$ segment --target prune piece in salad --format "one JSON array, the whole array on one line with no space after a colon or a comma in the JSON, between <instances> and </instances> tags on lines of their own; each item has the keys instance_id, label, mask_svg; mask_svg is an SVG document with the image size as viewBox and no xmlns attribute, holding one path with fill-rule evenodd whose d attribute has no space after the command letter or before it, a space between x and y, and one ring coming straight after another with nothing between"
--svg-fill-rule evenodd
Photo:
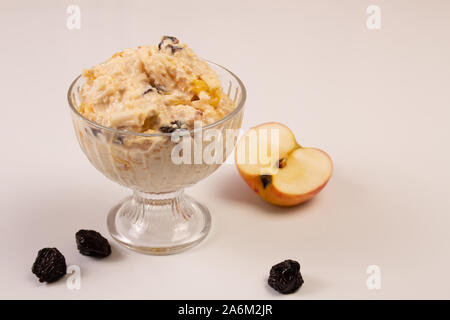
<instances>
[{"instance_id":1,"label":"prune piece in salad","mask_svg":"<svg viewBox=\"0 0 450 320\"><path fill-rule=\"evenodd\" d=\"M300 272L300 264L296 261L290 260L286 260L273 266L270 271L270 275L268 281L269 286L279 292L283 294L287 294L295 292L304 282L302 276Z\"/></svg>"},{"instance_id":2,"label":"prune piece in salad","mask_svg":"<svg viewBox=\"0 0 450 320\"><path fill-rule=\"evenodd\" d=\"M114 144L123 145L124 143L124 138L121 136L115 136L112 141Z\"/></svg>"},{"instance_id":3,"label":"prune piece in salad","mask_svg":"<svg viewBox=\"0 0 450 320\"><path fill-rule=\"evenodd\" d=\"M162 126L158 129L162 132L165 133L171 133L175 131L177 129L171 126Z\"/></svg>"},{"instance_id":4,"label":"prune piece in salad","mask_svg":"<svg viewBox=\"0 0 450 320\"><path fill-rule=\"evenodd\" d=\"M85 230L81 229L76 234L76 241L77 247L81 254L89 256L100 257L108 257L111 253L111 248L109 243L107 239L102 236L99 232L92 230Z\"/></svg>"},{"instance_id":5,"label":"prune piece in salad","mask_svg":"<svg viewBox=\"0 0 450 320\"><path fill-rule=\"evenodd\" d=\"M161 41L158 45L158 50L162 51L160 50L164 49L165 50L169 48L172 55L178 51L183 50L183 47L176 44L179 44L179 40L175 37L171 36L163 36L162 40Z\"/></svg>"},{"instance_id":6,"label":"prune piece in salad","mask_svg":"<svg viewBox=\"0 0 450 320\"><path fill-rule=\"evenodd\" d=\"M145 91L144 91L143 95L145 95L146 94L154 91L154 88L151 87L149 88Z\"/></svg>"},{"instance_id":7,"label":"prune piece in salad","mask_svg":"<svg viewBox=\"0 0 450 320\"><path fill-rule=\"evenodd\" d=\"M155 92L155 91L159 94L165 93L166 91L163 87L155 85L154 83L150 83L150 87L146 90L143 93L143 95L147 94L151 92Z\"/></svg>"},{"instance_id":8,"label":"prune piece in salad","mask_svg":"<svg viewBox=\"0 0 450 320\"><path fill-rule=\"evenodd\" d=\"M166 48L170 48L171 49L171 53L173 54L179 51L183 50L183 47L171 45L167 45Z\"/></svg>"},{"instance_id":9,"label":"prune piece in salad","mask_svg":"<svg viewBox=\"0 0 450 320\"><path fill-rule=\"evenodd\" d=\"M170 44L170 43L174 44L178 44L179 42L179 41L176 37L170 36L163 36L159 44L158 45L158 49L161 50L166 44Z\"/></svg>"},{"instance_id":10,"label":"prune piece in salad","mask_svg":"<svg viewBox=\"0 0 450 320\"><path fill-rule=\"evenodd\" d=\"M96 136L100 134L101 132L99 129L91 128L91 131L94 136Z\"/></svg>"},{"instance_id":11,"label":"prune piece in salad","mask_svg":"<svg viewBox=\"0 0 450 320\"><path fill-rule=\"evenodd\" d=\"M67 267L64 257L58 249L54 248L44 248L39 251L37 257L32 267L32 273L38 277L40 282L44 282L51 283L56 281L63 277L66 273Z\"/></svg>"},{"instance_id":12,"label":"prune piece in salad","mask_svg":"<svg viewBox=\"0 0 450 320\"><path fill-rule=\"evenodd\" d=\"M171 133L175 131L176 130L183 130L187 129L187 126L185 124L178 120L177 120L170 122L170 125L162 126L158 129L162 132L165 133Z\"/></svg>"}]
</instances>

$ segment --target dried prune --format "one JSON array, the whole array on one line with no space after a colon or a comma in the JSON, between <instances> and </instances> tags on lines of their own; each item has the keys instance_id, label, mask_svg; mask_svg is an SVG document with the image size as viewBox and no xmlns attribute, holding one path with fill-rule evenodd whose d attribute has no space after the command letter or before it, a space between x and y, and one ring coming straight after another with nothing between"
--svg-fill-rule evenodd
<instances>
[{"instance_id":1,"label":"dried prune","mask_svg":"<svg viewBox=\"0 0 450 320\"><path fill-rule=\"evenodd\" d=\"M121 136L115 136L112 141L114 144L123 145L124 143L124 138Z\"/></svg>"},{"instance_id":2,"label":"dried prune","mask_svg":"<svg viewBox=\"0 0 450 320\"><path fill-rule=\"evenodd\" d=\"M272 176L270 175L261 175L260 178L262 184L264 189L270 184L272 183Z\"/></svg>"},{"instance_id":3,"label":"dried prune","mask_svg":"<svg viewBox=\"0 0 450 320\"><path fill-rule=\"evenodd\" d=\"M180 121L179 120L175 120L170 123L170 125L160 127L159 130L164 133L171 133L175 131L180 129L183 130L187 129L187 126Z\"/></svg>"},{"instance_id":4,"label":"dried prune","mask_svg":"<svg viewBox=\"0 0 450 320\"><path fill-rule=\"evenodd\" d=\"M92 230L79 230L76 234L76 239L77 247L81 254L89 256L100 257L108 257L111 253L111 248L109 243L107 239L102 236L99 232Z\"/></svg>"},{"instance_id":5,"label":"dried prune","mask_svg":"<svg viewBox=\"0 0 450 320\"><path fill-rule=\"evenodd\" d=\"M175 45L179 43L179 41L176 37L170 36L163 36L162 40L161 41L158 45L158 48L159 50L164 49L164 50L168 48L171 50L171 54L173 54L177 52L178 51L183 50L183 47Z\"/></svg>"},{"instance_id":6,"label":"dried prune","mask_svg":"<svg viewBox=\"0 0 450 320\"><path fill-rule=\"evenodd\" d=\"M295 292L304 282L302 276L300 272L300 264L296 261L290 260L286 260L273 266L270 271L270 275L268 279L268 284L274 289L279 292L283 294L287 294Z\"/></svg>"},{"instance_id":7,"label":"dried prune","mask_svg":"<svg viewBox=\"0 0 450 320\"><path fill-rule=\"evenodd\" d=\"M165 133L171 133L175 131L177 129L171 126L162 126L158 129L162 132Z\"/></svg>"},{"instance_id":8,"label":"dried prune","mask_svg":"<svg viewBox=\"0 0 450 320\"><path fill-rule=\"evenodd\" d=\"M144 91L143 95L148 94L148 93L156 91L159 94L161 94L167 91L163 88L163 87L155 85L154 83L150 83L150 87L145 91Z\"/></svg>"},{"instance_id":9,"label":"dried prune","mask_svg":"<svg viewBox=\"0 0 450 320\"><path fill-rule=\"evenodd\" d=\"M147 94L147 93L155 91L153 90L155 89L151 87L149 88L145 91L144 91L143 95Z\"/></svg>"},{"instance_id":10,"label":"dried prune","mask_svg":"<svg viewBox=\"0 0 450 320\"><path fill-rule=\"evenodd\" d=\"M159 44L158 45L158 49L161 50L161 49L166 42L170 42L174 44L180 43L179 42L179 41L176 37L170 36L163 36Z\"/></svg>"},{"instance_id":11,"label":"dried prune","mask_svg":"<svg viewBox=\"0 0 450 320\"><path fill-rule=\"evenodd\" d=\"M183 47L171 45L172 44L168 45L167 44L166 48L170 48L171 49L171 53L173 54L179 51L183 50Z\"/></svg>"},{"instance_id":12,"label":"dried prune","mask_svg":"<svg viewBox=\"0 0 450 320\"><path fill-rule=\"evenodd\" d=\"M91 128L91 131L92 133L95 137L101 133L101 131L99 129Z\"/></svg>"},{"instance_id":13,"label":"dried prune","mask_svg":"<svg viewBox=\"0 0 450 320\"><path fill-rule=\"evenodd\" d=\"M58 249L54 248L44 248L39 251L37 257L32 267L32 273L38 277L40 282L45 282L50 283L55 281L61 278L66 274L67 266L64 257Z\"/></svg>"}]
</instances>

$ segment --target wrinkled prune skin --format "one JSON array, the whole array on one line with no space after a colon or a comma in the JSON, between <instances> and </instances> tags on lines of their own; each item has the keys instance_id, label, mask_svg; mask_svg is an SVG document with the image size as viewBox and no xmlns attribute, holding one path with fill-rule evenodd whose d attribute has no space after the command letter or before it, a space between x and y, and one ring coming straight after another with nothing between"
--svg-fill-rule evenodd
<instances>
[{"instance_id":1,"label":"wrinkled prune skin","mask_svg":"<svg viewBox=\"0 0 450 320\"><path fill-rule=\"evenodd\" d=\"M174 44L178 44L179 42L179 41L176 37L170 36L163 36L159 44L158 45L158 49L160 50L162 49L164 44L167 42Z\"/></svg>"},{"instance_id":2,"label":"wrinkled prune skin","mask_svg":"<svg viewBox=\"0 0 450 320\"><path fill-rule=\"evenodd\" d=\"M169 48L172 54L177 53L175 52L179 51L183 50L183 47L179 46L179 41L176 37L170 36L163 36L161 41L158 45L158 50L165 50Z\"/></svg>"},{"instance_id":3,"label":"wrinkled prune skin","mask_svg":"<svg viewBox=\"0 0 450 320\"><path fill-rule=\"evenodd\" d=\"M171 45L172 44L168 45L167 44L166 48L170 48L171 52L171 54L173 54L179 51L183 50L183 47Z\"/></svg>"},{"instance_id":4,"label":"wrinkled prune skin","mask_svg":"<svg viewBox=\"0 0 450 320\"><path fill-rule=\"evenodd\" d=\"M86 134L91 135L95 137L98 137L96 136L101 135L101 130L93 128L87 127L85 129Z\"/></svg>"},{"instance_id":5,"label":"wrinkled prune skin","mask_svg":"<svg viewBox=\"0 0 450 320\"><path fill-rule=\"evenodd\" d=\"M277 291L283 294L287 294L295 292L304 282L302 276L300 272L300 264L296 261L290 260L286 260L273 266L270 271L270 275L268 281L269 286L270 286Z\"/></svg>"},{"instance_id":6,"label":"wrinkled prune skin","mask_svg":"<svg viewBox=\"0 0 450 320\"><path fill-rule=\"evenodd\" d=\"M162 132L165 133L172 133L177 130L180 129L182 130L187 129L186 125L181 122L182 121L177 120L176 121L172 121L169 126L162 126L158 129Z\"/></svg>"},{"instance_id":7,"label":"wrinkled prune skin","mask_svg":"<svg viewBox=\"0 0 450 320\"><path fill-rule=\"evenodd\" d=\"M264 189L270 184L272 183L272 176L270 175L261 175L260 178L262 184Z\"/></svg>"},{"instance_id":8,"label":"wrinkled prune skin","mask_svg":"<svg viewBox=\"0 0 450 320\"><path fill-rule=\"evenodd\" d=\"M146 90L144 91L143 95L145 95L151 92L152 92L156 91L158 94L162 94L166 92L166 90L161 86L156 85L154 81L150 81L149 85L151 86Z\"/></svg>"},{"instance_id":9,"label":"wrinkled prune skin","mask_svg":"<svg viewBox=\"0 0 450 320\"><path fill-rule=\"evenodd\" d=\"M115 136L112 141L114 144L123 145L124 143L124 138L121 136Z\"/></svg>"},{"instance_id":10,"label":"wrinkled prune skin","mask_svg":"<svg viewBox=\"0 0 450 320\"><path fill-rule=\"evenodd\" d=\"M149 88L143 92L143 96L144 95L146 94L154 91L154 88L151 87Z\"/></svg>"},{"instance_id":11,"label":"wrinkled prune skin","mask_svg":"<svg viewBox=\"0 0 450 320\"><path fill-rule=\"evenodd\" d=\"M107 239L102 236L101 234L96 231L92 230L79 230L76 234L76 239L77 247L80 253L87 256L100 257L108 257L111 253L111 248L109 243Z\"/></svg>"},{"instance_id":12,"label":"wrinkled prune skin","mask_svg":"<svg viewBox=\"0 0 450 320\"><path fill-rule=\"evenodd\" d=\"M172 133L177 129L171 126L162 126L158 129L162 132L165 133Z\"/></svg>"},{"instance_id":13,"label":"wrinkled prune skin","mask_svg":"<svg viewBox=\"0 0 450 320\"><path fill-rule=\"evenodd\" d=\"M67 266L64 257L58 249L54 248L44 248L39 251L37 257L32 267L32 273L38 277L40 282L44 282L51 283L57 281L65 275L67 270Z\"/></svg>"}]
</instances>

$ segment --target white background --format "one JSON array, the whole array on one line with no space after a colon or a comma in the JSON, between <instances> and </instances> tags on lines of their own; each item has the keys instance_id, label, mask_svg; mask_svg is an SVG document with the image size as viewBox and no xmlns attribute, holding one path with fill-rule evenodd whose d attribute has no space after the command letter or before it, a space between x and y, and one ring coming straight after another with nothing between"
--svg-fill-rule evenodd
<instances>
[{"instance_id":1,"label":"white background","mask_svg":"<svg viewBox=\"0 0 450 320\"><path fill-rule=\"evenodd\" d=\"M0 8L1 132L0 298L122 298L195 299L200 298L311 299L450 298L450 216L449 88L450 74L450 1L356 1L160 1L56 1L1 1ZM105 220L107 211L130 192L105 178L87 161L76 141L66 100L67 87L83 68L99 63L124 48L157 43L164 34L176 36L191 46L200 56L226 66L242 79L248 90L244 128L268 121L279 121L293 129L300 144L325 149L334 160L335 172L327 187L313 201L287 210L266 204L253 193L240 178L234 165L224 164L217 172L187 191L210 208L213 218L212 231L203 243L189 251L171 256L146 256L119 247L107 234ZM40 284L30 270L38 250L47 246L56 246L65 256L68 264L80 265L82 273L80 290L68 290L64 279L52 285ZM282 297L265 284L271 265L288 258L299 260L305 283L299 292ZM109 238L113 246L113 256L103 260L95 260L77 253L74 235L79 228L96 229ZM382 290L368 290L366 268L373 264L379 265L382 272ZM380 5L382 15L381 30L368 30L366 8L372 4ZM81 7L81 30L68 30L66 9L72 3Z\"/></svg>"}]
</instances>

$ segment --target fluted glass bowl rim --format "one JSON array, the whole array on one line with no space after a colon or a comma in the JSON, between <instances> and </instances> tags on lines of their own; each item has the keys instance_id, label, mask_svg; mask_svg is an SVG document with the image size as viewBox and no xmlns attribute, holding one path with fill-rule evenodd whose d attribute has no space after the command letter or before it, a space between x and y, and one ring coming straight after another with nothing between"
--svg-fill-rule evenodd
<instances>
[{"instance_id":1,"label":"fluted glass bowl rim","mask_svg":"<svg viewBox=\"0 0 450 320\"><path fill-rule=\"evenodd\" d=\"M78 117L91 126L97 129L109 132L114 134L131 136L148 137L153 137L170 136L174 133L142 133L123 130L107 127L99 124L88 119L83 116L73 104L71 98L73 89L78 80L83 76L80 74L74 79L69 88L67 95L68 103L70 107L72 112ZM224 70L232 76L236 80L240 87L241 91L241 98L238 104L235 109L223 118L215 122L199 128L190 129L189 132L190 134L194 133L199 130L203 130L212 129L226 122L231 119L237 114L239 113L244 106L246 99L246 89L242 81L232 72L226 68L218 64L208 60L203 60L210 64L212 64Z\"/></svg>"}]
</instances>

